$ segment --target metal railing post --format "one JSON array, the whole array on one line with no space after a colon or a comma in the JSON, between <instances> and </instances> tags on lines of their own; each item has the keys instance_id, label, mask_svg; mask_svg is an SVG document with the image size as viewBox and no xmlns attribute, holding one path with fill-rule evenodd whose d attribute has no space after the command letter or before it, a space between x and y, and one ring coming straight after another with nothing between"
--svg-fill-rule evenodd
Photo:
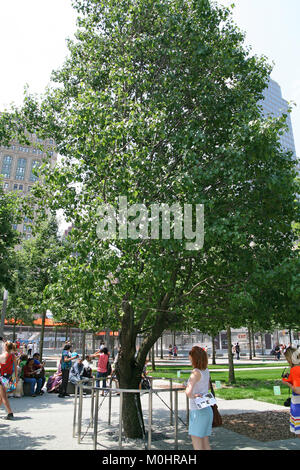
<instances>
[{"instance_id":1,"label":"metal railing post","mask_svg":"<svg viewBox=\"0 0 300 470\"><path fill-rule=\"evenodd\" d=\"M96 379L92 378L91 399L91 409L90 426L93 427L94 425L94 410L95 392L94 388L95 384L95 380Z\"/></svg>"},{"instance_id":2,"label":"metal railing post","mask_svg":"<svg viewBox=\"0 0 300 470\"><path fill-rule=\"evenodd\" d=\"M172 427L173 423L173 380L174 379L170 378L170 424Z\"/></svg>"},{"instance_id":3,"label":"metal railing post","mask_svg":"<svg viewBox=\"0 0 300 470\"><path fill-rule=\"evenodd\" d=\"M178 390L175 390L175 450L178 450Z\"/></svg>"},{"instance_id":4,"label":"metal railing post","mask_svg":"<svg viewBox=\"0 0 300 470\"><path fill-rule=\"evenodd\" d=\"M97 450L97 437L98 431L98 413L99 395L99 390L96 390L95 411L94 409L94 434L93 438L94 450Z\"/></svg>"},{"instance_id":5,"label":"metal railing post","mask_svg":"<svg viewBox=\"0 0 300 470\"><path fill-rule=\"evenodd\" d=\"M79 386L80 391L79 396L79 404L78 423L78 434L77 436L78 440L78 444L80 444L81 436L82 415L83 399L83 387L81 382Z\"/></svg>"},{"instance_id":6,"label":"metal railing post","mask_svg":"<svg viewBox=\"0 0 300 470\"><path fill-rule=\"evenodd\" d=\"M108 407L109 405L108 416L108 425L111 425L111 411L112 405L111 407L112 403L112 392L110 388L109 393L109 400Z\"/></svg>"},{"instance_id":7,"label":"metal railing post","mask_svg":"<svg viewBox=\"0 0 300 470\"><path fill-rule=\"evenodd\" d=\"M152 434L152 417L153 399L153 393L151 389L148 393L149 393L148 408L149 408L148 411L148 450L152 449L151 448Z\"/></svg>"},{"instance_id":8,"label":"metal railing post","mask_svg":"<svg viewBox=\"0 0 300 470\"><path fill-rule=\"evenodd\" d=\"M190 415L189 410L189 398L190 397L186 396L186 405L187 407L186 412L187 428L189 427L189 413Z\"/></svg>"},{"instance_id":9,"label":"metal railing post","mask_svg":"<svg viewBox=\"0 0 300 470\"><path fill-rule=\"evenodd\" d=\"M76 436L76 424L77 410L77 406L78 388L78 384L76 384L75 387L75 393L74 408L73 425L73 438L77 437Z\"/></svg>"},{"instance_id":10,"label":"metal railing post","mask_svg":"<svg viewBox=\"0 0 300 470\"><path fill-rule=\"evenodd\" d=\"M119 414L119 447L121 450L122 446L122 428L123 410L123 391L121 391L120 393L120 397Z\"/></svg>"}]
</instances>

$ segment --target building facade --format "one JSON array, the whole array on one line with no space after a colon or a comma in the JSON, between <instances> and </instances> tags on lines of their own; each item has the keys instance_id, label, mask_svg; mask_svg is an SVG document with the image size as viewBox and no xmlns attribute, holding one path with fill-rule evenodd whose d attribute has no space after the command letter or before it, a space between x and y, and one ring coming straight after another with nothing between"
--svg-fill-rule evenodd
<instances>
[{"instance_id":1,"label":"building facade","mask_svg":"<svg viewBox=\"0 0 300 470\"><path fill-rule=\"evenodd\" d=\"M46 157L51 160L52 167L56 163L57 155L54 150L54 142L51 138L46 141L40 139L35 136L30 136L30 145L19 144L18 142L12 141L10 146L0 146L0 174L3 180L3 186L5 191L17 191L25 195L31 191L33 185L39 178L36 171ZM22 233L25 239L31 238L32 226L32 220L25 217L23 221L18 225L14 226L15 229Z\"/></svg>"},{"instance_id":2,"label":"building facade","mask_svg":"<svg viewBox=\"0 0 300 470\"><path fill-rule=\"evenodd\" d=\"M276 82L270 78L268 87L264 91L264 100L261 101L260 104L262 106L263 116L268 117L280 117L284 114L287 114L287 121L286 121L288 129L280 138L280 143L284 149L292 151L294 158L297 162L298 170L300 169L298 160L296 155L296 151L292 126L291 115L288 111L289 107L288 101L283 98L280 85Z\"/></svg>"}]
</instances>

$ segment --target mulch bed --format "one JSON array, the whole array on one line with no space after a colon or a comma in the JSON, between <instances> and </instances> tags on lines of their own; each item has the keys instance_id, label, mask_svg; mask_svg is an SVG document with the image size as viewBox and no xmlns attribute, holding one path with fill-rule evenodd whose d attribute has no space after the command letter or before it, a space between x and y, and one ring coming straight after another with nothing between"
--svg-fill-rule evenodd
<instances>
[{"instance_id":1,"label":"mulch bed","mask_svg":"<svg viewBox=\"0 0 300 470\"><path fill-rule=\"evenodd\" d=\"M295 434L291 433L289 429L289 408L285 411L272 411L253 413L248 413L233 415L222 415L223 427L237 433L241 434L258 441L265 442L295 438Z\"/></svg>"}]
</instances>

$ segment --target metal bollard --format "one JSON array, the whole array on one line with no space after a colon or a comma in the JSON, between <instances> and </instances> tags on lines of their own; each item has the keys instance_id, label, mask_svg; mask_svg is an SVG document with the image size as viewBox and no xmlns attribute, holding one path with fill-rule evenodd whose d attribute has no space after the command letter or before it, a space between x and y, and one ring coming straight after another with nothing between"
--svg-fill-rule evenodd
<instances>
[{"instance_id":1,"label":"metal bollard","mask_svg":"<svg viewBox=\"0 0 300 470\"><path fill-rule=\"evenodd\" d=\"M96 379L92 378L91 399L91 410L90 425L93 429L94 423L94 405L95 393L94 388L95 384L95 380Z\"/></svg>"},{"instance_id":2,"label":"metal bollard","mask_svg":"<svg viewBox=\"0 0 300 470\"><path fill-rule=\"evenodd\" d=\"M187 429L189 426L189 413L190 415L189 410L189 398L190 397L186 396L186 403L187 409L186 408L186 413Z\"/></svg>"},{"instance_id":3,"label":"metal bollard","mask_svg":"<svg viewBox=\"0 0 300 470\"><path fill-rule=\"evenodd\" d=\"M120 394L120 398L119 419L119 447L121 450L122 446L122 424L123 400L123 393L121 390Z\"/></svg>"},{"instance_id":4,"label":"metal bollard","mask_svg":"<svg viewBox=\"0 0 300 470\"><path fill-rule=\"evenodd\" d=\"M95 410L94 413L94 434L93 438L94 446L94 450L97 450L97 443L98 425L98 414L99 396L99 390L96 390Z\"/></svg>"},{"instance_id":5,"label":"metal bollard","mask_svg":"<svg viewBox=\"0 0 300 470\"><path fill-rule=\"evenodd\" d=\"M73 425L73 438L77 437L76 436L76 424L77 410L77 406L78 388L78 384L76 384L75 387L75 393L74 408Z\"/></svg>"},{"instance_id":6,"label":"metal bollard","mask_svg":"<svg viewBox=\"0 0 300 470\"><path fill-rule=\"evenodd\" d=\"M79 386L80 391L79 396L79 405L78 422L78 444L80 444L81 436L82 415L83 399L83 389L82 382Z\"/></svg>"},{"instance_id":7,"label":"metal bollard","mask_svg":"<svg viewBox=\"0 0 300 470\"><path fill-rule=\"evenodd\" d=\"M170 424L172 427L173 423L173 380L174 379L170 378Z\"/></svg>"},{"instance_id":8,"label":"metal bollard","mask_svg":"<svg viewBox=\"0 0 300 470\"><path fill-rule=\"evenodd\" d=\"M175 390L175 450L178 450L178 390Z\"/></svg>"},{"instance_id":9,"label":"metal bollard","mask_svg":"<svg viewBox=\"0 0 300 470\"><path fill-rule=\"evenodd\" d=\"M110 388L109 393L109 401L108 406L109 404L108 417L108 425L111 425L111 416L112 400L112 392Z\"/></svg>"},{"instance_id":10,"label":"metal bollard","mask_svg":"<svg viewBox=\"0 0 300 470\"><path fill-rule=\"evenodd\" d=\"M152 434L152 417L153 399L153 395L152 390L149 391L148 412L148 450L152 449L151 448Z\"/></svg>"}]
</instances>

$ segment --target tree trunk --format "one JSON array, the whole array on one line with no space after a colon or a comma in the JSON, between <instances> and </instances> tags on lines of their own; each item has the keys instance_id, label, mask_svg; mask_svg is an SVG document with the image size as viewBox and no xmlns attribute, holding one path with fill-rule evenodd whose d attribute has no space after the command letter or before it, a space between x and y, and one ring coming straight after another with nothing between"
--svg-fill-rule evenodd
<instances>
[{"instance_id":1,"label":"tree trunk","mask_svg":"<svg viewBox=\"0 0 300 470\"><path fill-rule=\"evenodd\" d=\"M82 358L85 359L85 353L86 337L86 331L82 331Z\"/></svg>"},{"instance_id":2,"label":"tree trunk","mask_svg":"<svg viewBox=\"0 0 300 470\"><path fill-rule=\"evenodd\" d=\"M152 369L153 371L157 370L155 368L155 358L154 349L154 345L151 350L151 357Z\"/></svg>"},{"instance_id":3,"label":"tree trunk","mask_svg":"<svg viewBox=\"0 0 300 470\"><path fill-rule=\"evenodd\" d=\"M161 348L160 354L160 358L163 359L163 335L161 335L161 346L160 350Z\"/></svg>"},{"instance_id":4,"label":"tree trunk","mask_svg":"<svg viewBox=\"0 0 300 470\"><path fill-rule=\"evenodd\" d=\"M42 357L43 351L44 342L45 324L46 316L46 312L45 310L42 316L41 332L40 335L40 346L39 350L40 358L40 362L42 361Z\"/></svg>"},{"instance_id":5,"label":"tree trunk","mask_svg":"<svg viewBox=\"0 0 300 470\"><path fill-rule=\"evenodd\" d=\"M215 341L214 341L215 339L212 335L212 365L216 365L216 350Z\"/></svg>"},{"instance_id":6,"label":"tree trunk","mask_svg":"<svg viewBox=\"0 0 300 470\"><path fill-rule=\"evenodd\" d=\"M251 343L252 343L251 331L251 327L248 328L249 345L249 360L252 360L252 347Z\"/></svg>"},{"instance_id":7,"label":"tree trunk","mask_svg":"<svg viewBox=\"0 0 300 470\"><path fill-rule=\"evenodd\" d=\"M145 336L137 354L136 349L136 343L138 332L138 327L134 323L134 313L131 304L125 299L122 304L122 308L124 312L122 319L122 327L120 333L120 350L116 367L116 373L121 389L129 389L136 390L140 388L141 376L146 360L147 355L164 330L164 319L162 315L158 315L152 330ZM145 435L145 431L140 397L140 393L124 393L123 398L123 407L122 409L124 433L127 438L139 439L143 439Z\"/></svg>"},{"instance_id":8,"label":"tree trunk","mask_svg":"<svg viewBox=\"0 0 300 470\"><path fill-rule=\"evenodd\" d=\"M256 353L255 342L255 334L253 330L253 327L251 331L252 335L252 339L253 351L253 357L256 357Z\"/></svg>"},{"instance_id":9,"label":"tree trunk","mask_svg":"<svg viewBox=\"0 0 300 470\"><path fill-rule=\"evenodd\" d=\"M228 353L229 373L229 383L231 384L235 383L234 365L233 362L232 346L231 337L231 329L229 325L227 328L227 341Z\"/></svg>"}]
</instances>

